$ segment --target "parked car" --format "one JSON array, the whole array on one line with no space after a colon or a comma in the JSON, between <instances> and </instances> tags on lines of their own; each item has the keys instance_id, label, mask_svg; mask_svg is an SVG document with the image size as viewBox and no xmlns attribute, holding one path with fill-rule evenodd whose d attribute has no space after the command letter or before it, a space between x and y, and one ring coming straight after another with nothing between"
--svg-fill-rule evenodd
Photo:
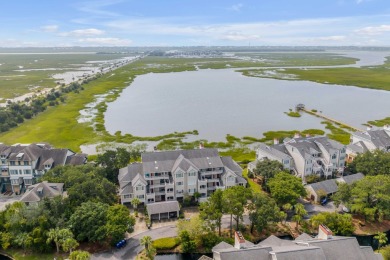
<instances>
[{"instance_id":1,"label":"parked car","mask_svg":"<svg viewBox=\"0 0 390 260\"><path fill-rule=\"evenodd\" d=\"M324 198L321 202L322 207L323 206L327 204L328 202L328 198Z\"/></svg>"},{"instance_id":2,"label":"parked car","mask_svg":"<svg viewBox=\"0 0 390 260\"><path fill-rule=\"evenodd\" d=\"M343 205L342 210L343 212L348 213L351 211L346 207L344 206Z\"/></svg>"}]
</instances>

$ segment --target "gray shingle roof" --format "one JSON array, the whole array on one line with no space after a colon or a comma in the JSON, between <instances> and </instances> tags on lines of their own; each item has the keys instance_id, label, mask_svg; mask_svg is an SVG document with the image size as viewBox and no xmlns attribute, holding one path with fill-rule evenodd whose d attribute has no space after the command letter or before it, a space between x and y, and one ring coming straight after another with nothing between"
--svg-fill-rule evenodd
<instances>
[{"instance_id":1,"label":"gray shingle roof","mask_svg":"<svg viewBox=\"0 0 390 260\"><path fill-rule=\"evenodd\" d=\"M343 176L337 179L337 180L341 179L340 180L348 184L352 184L353 183L364 178L364 174L361 173L357 173L355 174L344 176Z\"/></svg>"},{"instance_id":2,"label":"gray shingle roof","mask_svg":"<svg viewBox=\"0 0 390 260\"><path fill-rule=\"evenodd\" d=\"M281 159L291 159L291 156L289 156L286 149L284 144L278 144L269 146L265 144L261 143L259 144L259 148L262 152L267 153Z\"/></svg>"},{"instance_id":3,"label":"gray shingle roof","mask_svg":"<svg viewBox=\"0 0 390 260\"><path fill-rule=\"evenodd\" d=\"M62 195L63 191L63 188L64 184L62 183L49 183L45 181L44 182L33 185L32 184L21 198L20 201L25 202L38 202L47 197L48 198L52 198L56 196ZM41 194L37 191L42 190Z\"/></svg>"},{"instance_id":4,"label":"gray shingle roof","mask_svg":"<svg viewBox=\"0 0 390 260\"><path fill-rule=\"evenodd\" d=\"M223 164L219 155L217 149L204 148L204 149L183 150L169 151L149 152L141 154L143 165L143 173L167 172L171 171L178 157L182 155L187 159L188 159L199 169L214 168L219 167L223 167Z\"/></svg>"},{"instance_id":5,"label":"gray shingle roof","mask_svg":"<svg viewBox=\"0 0 390 260\"><path fill-rule=\"evenodd\" d=\"M235 173L241 176L242 174L243 169L231 158L233 157L227 156L223 156L225 157L221 157L222 162L224 165L224 166L228 168Z\"/></svg>"},{"instance_id":6,"label":"gray shingle roof","mask_svg":"<svg viewBox=\"0 0 390 260\"><path fill-rule=\"evenodd\" d=\"M354 135L358 137L367 140L371 142L379 149L386 149L386 147L390 146L390 134L386 131L383 129L379 129L375 130L370 130L366 132L356 132L352 135Z\"/></svg>"},{"instance_id":7,"label":"gray shingle roof","mask_svg":"<svg viewBox=\"0 0 390 260\"><path fill-rule=\"evenodd\" d=\"M153 214L155 214L171 212L179 211L180 209L178 201L165 201L163 202L159 202L148 204L146 205L149 216Z\"/></svg>"},{"instance_id":8,"label":"gray shingle roof","mask_svg":"<svg viewBox=\"0 0 390 260\"><path fill-rule=\"evenodd\" d=\"M338 188L336 181L337 180L332 179L331 180L327 180L319 182L306 185L312 187L312 189L316 192L318 192L320 190L322 190L329 194L337 192Z\"/></svg>"}]
</instances>

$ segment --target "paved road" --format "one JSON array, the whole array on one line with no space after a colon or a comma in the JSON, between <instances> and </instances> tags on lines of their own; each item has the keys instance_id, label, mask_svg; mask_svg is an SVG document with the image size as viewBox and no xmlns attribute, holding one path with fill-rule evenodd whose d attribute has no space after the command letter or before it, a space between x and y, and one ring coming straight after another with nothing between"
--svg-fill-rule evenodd
<instances>
[{"instance_id":1,"label":"paved road","mask_svg":"<svg viewBox=\"0 0 390 260\"><path fill-rule=\"evenodd\" d=\"M91 258L92 260L103 259L109 260L126 259L135 259L136 255L144 248L140 244L139 240L144 236L151 236L152 240L165 237L173 237L177 236L177 229L175 224L170 226L162 227L150 230L144 232L134 236L128 239L126 247L119 249L113 249L107 252L97 254L93 254Z\"/></svg>"},{"instance_id":2,"label":"paved road","mask_svg":"<svg viewBox=\"0 0 390 260\"><path fill-rule=\"evenodd\" d=\"M20 196L14 196L16 195L10 196L12 197L0 195L0 211L6 210L5 209L5 208L7 204L11 204L16 201L20 201L18 200L22 197Z\"/></svg>"}]
</instances>

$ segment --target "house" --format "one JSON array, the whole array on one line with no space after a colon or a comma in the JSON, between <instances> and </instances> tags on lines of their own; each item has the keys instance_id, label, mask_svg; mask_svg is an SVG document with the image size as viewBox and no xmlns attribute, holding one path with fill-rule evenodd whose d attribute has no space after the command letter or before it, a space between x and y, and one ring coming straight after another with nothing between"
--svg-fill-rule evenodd
<instances>
[{"instance_id":1,"label":"house","mask_svg":"<svg viewBox=\"0 0 390 260\"><path fill-rule=\"evenodd\" d=\"M315 183L305 185L305 187L312 201L319 202L322 196L324 196L328 197L332 195L338 191L338 183L346 183L350 185L351 184L365 177L362 173L357 173L351 175L339 177L339 178L322 181Z\"/></svg>"},{"instance_id":2,"label":"house","mask_svg":"<svg viewBox=\"0 0 390 260\"><path fill-rule=\"evenodd\" d=\"M348 157L347 158L348 162L353 161L357 154L363 153L369 151L373 151L377 149L383 151L390 152L390 125L386 125L381 129L373 129L369 126L366 132L356 132L351 135L351 143L347 147L347 153Z\"/></svg>"},{"instance_id":3,"label":"house","mask_svg":"<svg viewBox=\"0 0 390 260\"><path fill-rule=\"evenodd\" d=\"M142 163L133 163L119 170L118 178L120 187L119 193L121 197L122 204L131 202L132 198L137 198L143 203L149 203L165 201L183 200L184 196L193 196L196 191L201 195L200 201L207 199L216 189L224 189L232 186L239 185L245 186L247 182L242 176L242 168L229 157L220 157L217 149L211 149L206 148L202 149L147 152L141 155Z\"/></svg>"},{"instance_id":4,"label":"house","mask_svg":"<svg viewBox=\"0 0 390 260\"><path fill-rule=\"evenodd\" d=\"M57 165L80 165L86 163L88 157L84 154L77 154L68 149L56 149L47 144L16 144L11 146L0 144L0 165L1 169L0 188L0 192L11 191L19 194L25 191L26 188L34 184L38 178Z\"/></svg>"},{"instance_id":5,"label":"house","mask_svg":"<svg viewBox=\"0 0 390 260\"><path fill-rule=\"evenodd\" d=\"M378 260L383 259L382 255L374 252L371 247L363 246L359 246L357 239L354 237L333 236L332 231L324 225L320 225L318 235L314 237L304 233L292 241L280 239L274 236L271 236L255 245L245 240L239 232L235 232L235 242L234 246L223 242L220 243L213 248L213 259L218 260L235 260L239 259L252 260L299 260L303 259L318 260L337 260L341 259L360 260Z\"/></svg>"},{"instance_id":6,"label":"house","mask_svg":"<svg viewBox=\"0 0 390 260\"><path fill-rule=\"evenodd\" d=\"M57 196L64 196L64 192L63 189L64 183L48 183L47 181L43 181L43 182L32 185L27 188L26 191L20 199L20 201L25 203L28 205L36 205L45 198L53 198Z\"/></svg>"},{"instance_id":7,"label":"house","mask_svg":"<svg viewBox=\"0 0 390 260\"><path fill-rule=\"evenodd\" d=\"M256 152L256 157L257 161L266 159L273 160L277 160L283 164L284 168L293 172L304 180L306 176L313 174L317 174L321 176L328 177L332 176L333 173L343 173L345 164L346 154L346 146L343 145L324 136L317 136L313 137L309 136L305 137L296 134L293 139L287 138L280 145L276 139L273 145L269 145L261 144ZM253 168L254 163L252 163Z\"/></svg>"},{"instance_id":8,"label":"house","mask_svg":"<svg viewBox=\"0 0 390 260\"><path fill-rule=\"evenodd\" d=\"M174 200L176 201L169 201L159 202L147 204L147 211L149 216L152 221L155 220L168 219L180 217L179 216L180 207L178 201Z\"/></svg>"}]
</instances>

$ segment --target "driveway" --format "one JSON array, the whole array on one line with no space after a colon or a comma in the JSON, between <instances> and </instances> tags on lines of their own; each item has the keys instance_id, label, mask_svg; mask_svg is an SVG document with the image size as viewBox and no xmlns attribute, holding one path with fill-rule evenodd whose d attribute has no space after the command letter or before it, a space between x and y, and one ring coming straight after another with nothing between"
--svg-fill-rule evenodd
<instances>
[{"instance_id":1,"label":"driveway","mask_svg":"<svg viewBox=\"0 0 390 260\"><path fill-rule=\"evenodd\" d=\"M129 238L125 247L120 249L113 249L109 251L103 253L93 254L91 257L92 260L103 259L107 260L128 259L135 259L138 253L142 251L144 247L140 245L139 241L142 237L147 236L151 236L152 240L153 240L165 237L173 237L177 236L177 230L176 225L161 227L146 231Z\"/></svg>"},{"instance_id":2,"label":"driveway","mask_svg":"<svg viewBox=\"0 0 390 260\"><path fill-rule=\"evenodd\" d=\"M19 200L21 196L17 196L13 195L14 196L8 196L0 195L0 211L6 210L5 209L5 208L7 204L11 204L16 201L20 201Z\"/></svg>"},{"instance_id":3,"label":"driveway","mask_svg":"<svg viewBox=\"0 0 390 260\"><path fill-rule=\"evenodd\" d=\"M303 203L307 212L308 212L308 215L315 215L322 212L337 212L341 211L341 207L339 205L339 208L336 208L333 201L329 202L325 205L324 206L315 204L307 203L305 202Z\"/></svg>"}]
</instances>

